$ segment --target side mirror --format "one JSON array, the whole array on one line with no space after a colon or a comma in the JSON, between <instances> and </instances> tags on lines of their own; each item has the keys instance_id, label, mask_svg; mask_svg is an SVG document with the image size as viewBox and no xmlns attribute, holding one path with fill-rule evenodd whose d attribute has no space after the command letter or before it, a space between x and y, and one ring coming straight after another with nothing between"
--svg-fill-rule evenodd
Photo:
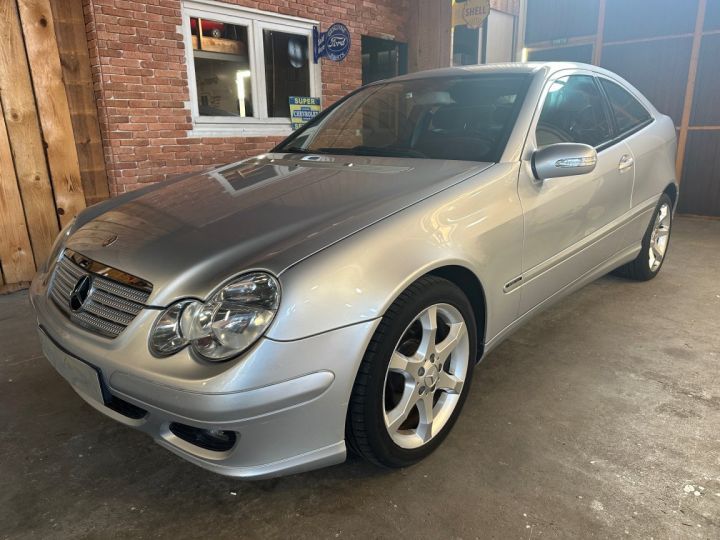
<instances>
[{"instance_id":1,"label":"side mirror","mask_svg":"<svg viewBox=\"0 0 720 540\"><path fill-rule=\"evenodd\" d=\"M537 180L560 177L565 177L590 173L595 169L597 162L597 151L589 145L576 143L558 143L543 147L534 152L532 158L532 169Z\"/></svg>"}]
</instances>

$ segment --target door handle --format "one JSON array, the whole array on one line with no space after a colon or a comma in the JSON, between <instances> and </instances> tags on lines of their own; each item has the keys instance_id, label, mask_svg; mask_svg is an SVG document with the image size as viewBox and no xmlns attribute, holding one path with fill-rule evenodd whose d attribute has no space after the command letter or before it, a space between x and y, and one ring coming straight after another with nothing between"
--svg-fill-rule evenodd
<instances>
[{"instance_id":1,"label":"door handle","mask_svg":"<svg viewBox=\"0 0 720 540\"><path fill-rule=\"evenodd\" d=\"M619 166L618 164L618 169L621 173L622 172L631 167L634 165L634 159L628 154L624 154L620 159Z\"/></svg>"}]
</instances>

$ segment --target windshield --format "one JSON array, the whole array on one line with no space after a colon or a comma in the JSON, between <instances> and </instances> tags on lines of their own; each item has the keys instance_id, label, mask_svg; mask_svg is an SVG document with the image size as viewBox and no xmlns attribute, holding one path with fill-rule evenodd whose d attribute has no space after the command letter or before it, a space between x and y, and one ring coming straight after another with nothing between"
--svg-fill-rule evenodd
<instances>
[{"instance_id":1,"label":"windshield","mask_svg":"<svg viewBox=\"0 0 720 540\"><path fill-rule=\"evenodd\" d=\"M509 75L488 74L450 78L429 78L391 82L363 88L291 136L278 146L274 151L321 154L360 155L497 162L502 154L529 82L528 75Z\"/></svg>"}]
</instances>

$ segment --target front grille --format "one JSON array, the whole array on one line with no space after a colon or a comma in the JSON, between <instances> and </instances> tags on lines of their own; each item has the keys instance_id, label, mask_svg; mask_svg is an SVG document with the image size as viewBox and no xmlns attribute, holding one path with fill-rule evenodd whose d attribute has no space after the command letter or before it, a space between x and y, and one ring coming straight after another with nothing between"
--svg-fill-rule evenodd
<instances>
[{"instance_id":1,"label":"front grille","mask_svg":"<svg viewBox=\"0 0 720 540\"><path fill-rule=\"evenodd\" d=\"M92 332L106 337L115 338L128 326L145 306L152 289L151 285L135 277L92 261L70 250L66 250L55 266L49 289L50 297L58 307L74 323ZM76 288L82 279L87 276L91 277L87 288L78 298ZM115 280L103 276L112 276ZM73 301L74 291L77 295Z\"/></svg>"}]
</instances>

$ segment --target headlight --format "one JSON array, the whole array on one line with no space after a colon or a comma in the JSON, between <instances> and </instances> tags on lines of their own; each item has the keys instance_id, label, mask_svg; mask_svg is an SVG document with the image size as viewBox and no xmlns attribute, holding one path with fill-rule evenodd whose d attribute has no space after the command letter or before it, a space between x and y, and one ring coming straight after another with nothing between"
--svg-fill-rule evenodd
<instances>
[{"instance_id":1,"label":"headlight","mask_svg":"<svg viewBox=\"0 0 720 540\"><path fill-rule=\"evenodd\" d=\"M280 299L280 288L276 279L267 273L255 272L241 276L230 282L204 302L193 300L182 300L172 305L162 313L153 326L150 338L150 351L157 356L167 356L173 354L189 344L197 354L208 360L215 361L225 360L238 354L249 347L262 336L273 320L278 308Z\"/></svg>"}]
</instances>

